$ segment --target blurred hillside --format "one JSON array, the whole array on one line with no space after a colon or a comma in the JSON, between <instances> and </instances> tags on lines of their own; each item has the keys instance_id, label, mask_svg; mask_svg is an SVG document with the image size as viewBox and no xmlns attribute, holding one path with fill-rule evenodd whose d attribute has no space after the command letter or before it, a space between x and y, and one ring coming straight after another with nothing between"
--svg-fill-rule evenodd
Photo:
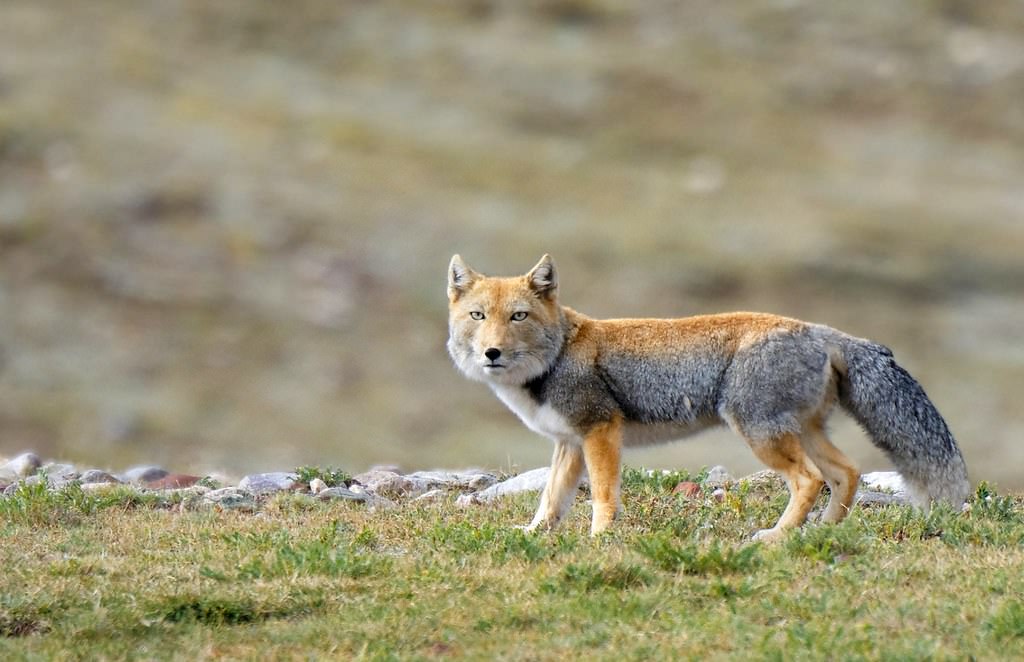
<instances>
[{"instance_id":1,"label":"blurred hillside","mask_svg":"<svg viewBox=\"0 0 1024 662\"><path fill-rule=\"evenodd\" d=\"M823 322L890 345L936 401L963 446L973 477L1024 488L1024 341L1024 15L1017 0L985 2L613 2L609 0L396 2L6 1L0 6L0 456L31 448L44 455L109 466L161 461L177 469L242 471L319 463L354 469L394 461L409 468L443 466L532 467L548 461L551 444L527 431L483 386L464 381L446 357L445 267L455 251L485 273L521 273L550 251L561 268L563 301L593 316L673 316L737 309L765 310ZM632 465L695 467L722 462L738 473L758 467L740 440L719 431L682 444L626 456ZM835 435L868 469L888 466L851 423L838 422Z\"/></svg>"}]
</instances>

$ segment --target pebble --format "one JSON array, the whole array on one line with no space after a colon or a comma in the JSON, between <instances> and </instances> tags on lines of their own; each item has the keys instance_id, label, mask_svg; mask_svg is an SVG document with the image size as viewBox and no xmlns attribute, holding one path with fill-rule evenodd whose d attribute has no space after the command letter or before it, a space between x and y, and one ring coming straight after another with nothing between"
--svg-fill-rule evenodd
<instances>
[{"instance_id":1,"label":"pebble","mask_svg":"<svg viewBox=\"0 0 1024 662\"><path fill-rule=\"evenodd\" d=\"M295 490L305 488L298 480L294 473L286 472L269 472L246 475L240 482L238 487L258 495L270 494L275 492Z\"/></svg>"}]
</instances>

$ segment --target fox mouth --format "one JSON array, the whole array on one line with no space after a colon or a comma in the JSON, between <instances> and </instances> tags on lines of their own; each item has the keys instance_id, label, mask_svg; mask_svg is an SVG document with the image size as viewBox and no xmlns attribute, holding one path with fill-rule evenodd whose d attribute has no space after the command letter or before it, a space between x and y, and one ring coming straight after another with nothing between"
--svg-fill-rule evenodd
<instances>
[{"instance_id":1,"label":"fox mouth","mask_svg":"<svg viewBox=\"0 0 1024 662\"><path fill-rule=\"evenodd\" d=\"M498 363L492 362L486 364L483 366L485 370L492 370L503 369L507 367L506 365Z\"/></svg>"}]
</instances>

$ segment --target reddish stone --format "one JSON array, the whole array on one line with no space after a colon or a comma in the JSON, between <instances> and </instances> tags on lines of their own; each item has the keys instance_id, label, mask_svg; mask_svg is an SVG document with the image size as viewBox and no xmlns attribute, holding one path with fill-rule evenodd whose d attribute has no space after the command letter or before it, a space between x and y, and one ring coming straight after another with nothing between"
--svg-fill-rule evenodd
<instances>
[{"instance_id":1,"label":"reddish stone","mask_svg":"<svg viewBox=\"0 0 1024 662\"><path fill-rule=\"evenodd\" d=\"M680 494L688 498L695 498L701 494L701 488L699 484L691 481L683 481L676 485L672 492L673 495Z\"/></svg>"},{"instance_id":2,"label":"reddish stone","mask_svg":"<svg viewBox=\"0 0 1024 662\"><path fill-rule=\"evenodd\" d=\"M194 485L203 478L184 474L169 474L163 478L145 483L145 486L150 489L177 489L190 487Z\"/></svg>"}]
</instances>

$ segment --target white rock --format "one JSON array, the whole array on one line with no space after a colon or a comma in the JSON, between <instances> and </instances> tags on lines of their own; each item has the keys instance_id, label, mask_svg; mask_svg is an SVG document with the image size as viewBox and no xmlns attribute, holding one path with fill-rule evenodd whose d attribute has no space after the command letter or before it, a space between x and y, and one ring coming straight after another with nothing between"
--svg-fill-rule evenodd
<instances>
[{"instance_id":1,"label":"white rock","mask_svg":"<svg viewBox=\"0 0 1024 662\"><path fill-rule=\"evenodd\" d=\"M865 485L874 490L888 490L898 494L906 494L908 490L904 480L898 472L892 471L877 471L861 475L861 482Z\"/></svg>"},{"instance_id":2,"label":"white rock","mask_svg":"<svg viewBox=\"0 0 1024 662\"><path fill-rule=\"evenodd\" d=\"M546 486L550 470L549 466L525 472L470 495L474 499L460 499L456 504L467 505L471 503L486 503L498 498L525 492L534 492L542 490ZM581 481L581 485L587 484L587 479L585 475Z\"/></svg>"},{"instance_id":3,"label":"white rock","mask_svg":"<svg viewBox=\"0 0 1024 662\"><path fill-rule=\"evenodd\" d=\"M310 481L309 486L310 491L315 495L316 495L329 488L323 480L319 478L315 478Z\"/></svg>"}]
</instances>

